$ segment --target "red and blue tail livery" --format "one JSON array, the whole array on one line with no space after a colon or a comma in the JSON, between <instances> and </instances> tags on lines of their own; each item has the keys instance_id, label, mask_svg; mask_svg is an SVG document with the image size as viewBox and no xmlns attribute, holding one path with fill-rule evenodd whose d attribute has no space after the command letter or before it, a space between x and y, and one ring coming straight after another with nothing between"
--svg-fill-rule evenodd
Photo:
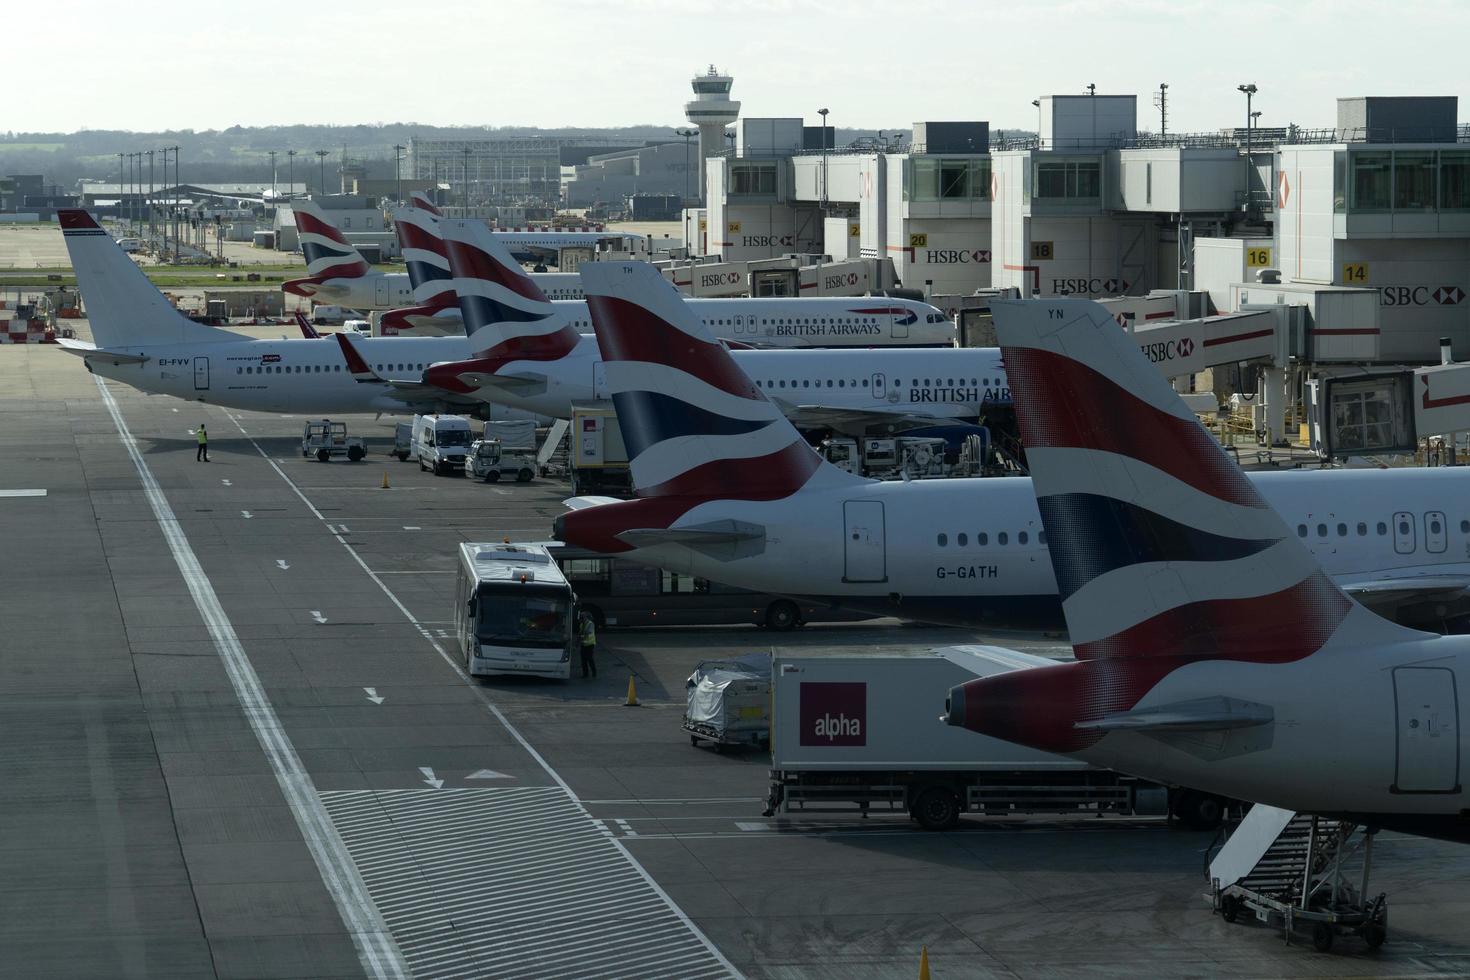
<instances>
[{"instance_id":1,"label":"red and blue tail livery","mask_svg":"<svg viewBox=\"0 0 1470 980\"><path fill-rule=\"evenodd\" d=\"M369 274L371 267L326 216L317 204L308 200L293 201L293 211L303 254L306 260L308 277L286 281L282 286L284 291L306 297L313 297L321 291L322 285L334 280L358 279Z\"/></svg>"},{"instance_id":2,"label":"red and blue tail livery","mask_svg":"<svg viewBox=\"0 0 1470 980\"><path fill-rule=\"evenodd\" d=\"M394 229L412 289L413 306L390 311L383 316L382 325L386 331L408 331L424 319L454 321L460 319L459 299L455 291L447 252L439 226L438 209L420 192L413 192L413 206L398 209L394 214Z\"/></svg>"}]
</instances>

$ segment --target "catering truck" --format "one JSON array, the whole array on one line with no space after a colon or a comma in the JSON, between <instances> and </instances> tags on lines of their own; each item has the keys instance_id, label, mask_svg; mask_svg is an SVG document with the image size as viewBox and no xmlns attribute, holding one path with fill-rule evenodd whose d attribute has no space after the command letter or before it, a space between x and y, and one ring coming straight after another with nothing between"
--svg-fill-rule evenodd
<instances>
[{"instance_id":1,"label":"catering truck","mask_svg":"<svg viewBox=\"0 0 1470 980\"><path fill-rule=\"evenodd\" d=\"M1194 828L1217 825L1230 801L1184 788L1172 788L950 726L943 721L949 689L973 678L1043 663L1039 658L996 647L966 646L918 653L839 657L811 656L772 658L771 756L770 789L765 816L796 812L905 812L927 830L951 829L963 814L1102 813L1175 816Z\"/></svg>"}]
</instances>

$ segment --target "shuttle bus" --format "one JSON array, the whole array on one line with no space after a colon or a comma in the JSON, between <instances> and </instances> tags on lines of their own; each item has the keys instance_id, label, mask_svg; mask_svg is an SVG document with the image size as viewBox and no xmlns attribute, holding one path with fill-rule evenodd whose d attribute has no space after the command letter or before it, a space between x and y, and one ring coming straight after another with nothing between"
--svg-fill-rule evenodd
<instances>
[{"instance_id":1,"label":"shuttle bus","mask_svg":"<svg viewBox=\"0 0 1470 980\"><path fill-rule=\"evenodd\" d=\"M461 545L455 623L460 651L466 671L473 676L526 675L565 679L570 677L571 657L577 634L575 616L576 598L573 589L546 548L535 545L465 543Z\"/></svg>"}]
</instances>

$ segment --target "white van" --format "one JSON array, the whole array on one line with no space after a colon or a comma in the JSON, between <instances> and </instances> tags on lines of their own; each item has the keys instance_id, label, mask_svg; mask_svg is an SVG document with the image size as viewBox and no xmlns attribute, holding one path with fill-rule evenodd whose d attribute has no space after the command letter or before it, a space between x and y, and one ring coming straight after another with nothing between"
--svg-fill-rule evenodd
<instances>
[{"instance_id":1,"label":"white van","mask_svg":"<svg viewBox=\"0 0 1470 980\"><path fill-rule=\"evenodd\" d=\"M142 240L137 238L124 237L116 240L117 244L122 251L126 253L135 253L143 250L144 244Z\"/></svg>"},{"instance_id":2,"label":"white van","mask_svg":"<svg viewBox=\"0 0 1470 980\"><path fill-rule=\"evenodd\" d=\"M413 422L412 444L414 454L418 459L421 470L431 470L440 475L457 470L465 470L467 456L474 437L469 420L463 416L445 415L415 415Z\"/></svg>"},{"instance_id":3,"label":"white van","mask_svg":"<svg viewBox=\"0 0 1470 980\"><path fill-rule=\"evenodd\" d=\"M367 337L372 335L370 321L363 319L348 319L343 324L344 331L354 333L363 337Z\"/></svg>"},{"instance_id":4,"label":"white van","mask_svg":"<svg viewBox=\"0 0 1470 980\"><path fill-rule=\"evenodd\" d=\"M341 325L350 317L356 314L344 306L323 304L314 306L311 316L312 322L317 325Z\"/></svg>"}]
</instances>

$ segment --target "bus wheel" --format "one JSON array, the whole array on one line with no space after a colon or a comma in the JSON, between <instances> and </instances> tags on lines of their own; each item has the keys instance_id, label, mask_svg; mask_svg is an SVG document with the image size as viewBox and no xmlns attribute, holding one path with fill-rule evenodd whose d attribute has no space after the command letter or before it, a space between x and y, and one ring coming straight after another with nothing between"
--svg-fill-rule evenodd
<instances>
[{"instance_id":1,"label":"bus wheel","mask_svg":"<svg viewBox=\"0 0 1470 980\"><path fill-rule=\"evenodd\" d=\"M799 611L794 603L787 600L779 600L769 605L764 623L769 628L776 631L787 631L799 624Z\"/></svg>"}]
</instances>

